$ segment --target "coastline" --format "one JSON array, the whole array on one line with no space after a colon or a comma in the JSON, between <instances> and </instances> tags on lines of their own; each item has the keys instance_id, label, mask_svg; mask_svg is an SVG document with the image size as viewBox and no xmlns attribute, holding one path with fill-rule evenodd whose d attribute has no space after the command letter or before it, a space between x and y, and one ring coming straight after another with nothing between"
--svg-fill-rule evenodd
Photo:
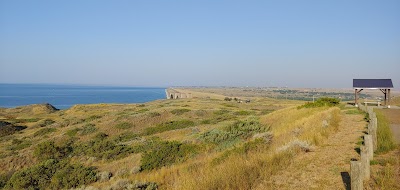
<instances>
[{"instance_id":1,"label":"coastline","mask_svg":"<svg viewBox=\"0 0 400 190\"><path fill-rule=\"evenodd\" d=\"M147 87L133 87L95 86L61 85L12 84L4 84L0 86L0 108L14 108L27 105L48 103L54 106L58 109L64 110L78 104L123 104L144 103L167 98L164 93L167 88Z\"/></svg>"}]
</instances>

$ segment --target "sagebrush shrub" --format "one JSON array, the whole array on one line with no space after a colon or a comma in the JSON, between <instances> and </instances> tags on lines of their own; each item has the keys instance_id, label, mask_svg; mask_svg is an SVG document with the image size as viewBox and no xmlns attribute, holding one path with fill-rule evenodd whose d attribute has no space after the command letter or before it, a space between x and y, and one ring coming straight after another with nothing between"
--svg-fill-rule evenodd
<instances>
[{"instance_id":1,"label":"sagebrush shrub","mask_svg":"<svg viewBox=\"0 0 400 190\"><path fill-rule=\"evenodd\" d=\"M150 170L173 164L177 162L181 162L186 160L189 156L195 154L196 150L196 146L182 143L175 141L162 141L153 147L153 149L144 153L141 160L141 169L146 170Z\"/></svg>"},{"instance_id":2,"label":"sagebrush shrub","mask_svg":"<svg viewBox=\"0 0 400 190\"><path fill-rule=\"evenodd\" d=\"M21 170L13 174L9 181L7 182L6 189L58 189L73 188L96 181L96 172L95 168L90 167L86 167L82 165L78 164L70 164L69 161L58 161L54 159L49 159L31 167Z\"/></svg>"},{"instance_id":3,"label":"sagebrush shrub","mask_svg":"<svg viewBox=\"0 0 400 190\"><path fill-rule=\"evenodd\" d=\"M64 158L72 152L72 148L70 144L68 143L63 146L57 146L54 141L46 141L44 142L39 144L35 147L34 152L34 156L39 160L57 159L61 159Z\"/></svg>"},{"instance_id":4,"label":"sagebrush shrub","mask_svg":"<svg viewBox=\"0 0 400 190\"><path fill-rule=\"evenodd\" d=\"M200 136L200 139L204 140L204 141L217 144L228 141L234 141L240 139L246 139L257 133L260 133L265 132L269 130L269 128L264 126L259 123L259 121L254 118L251 118L244 121L238 121L224 128L220 129L214 129L204 133Z\"/></svg>"}]
</instances>

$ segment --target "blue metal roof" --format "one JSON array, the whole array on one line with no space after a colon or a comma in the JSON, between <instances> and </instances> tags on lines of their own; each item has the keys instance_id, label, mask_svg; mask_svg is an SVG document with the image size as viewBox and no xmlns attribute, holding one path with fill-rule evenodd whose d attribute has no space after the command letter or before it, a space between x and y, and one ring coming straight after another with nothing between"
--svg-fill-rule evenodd
<instances>
[{"instance_id":1,"label":"blue metal roof","mask_svg":"<svg viewBox=\"0 0 400 190\"><path fill-rule=\"evenodd\" d=\"M353 79L353 88L393 88L393 84L391 79Z\"/></svg>"}]
</instances>

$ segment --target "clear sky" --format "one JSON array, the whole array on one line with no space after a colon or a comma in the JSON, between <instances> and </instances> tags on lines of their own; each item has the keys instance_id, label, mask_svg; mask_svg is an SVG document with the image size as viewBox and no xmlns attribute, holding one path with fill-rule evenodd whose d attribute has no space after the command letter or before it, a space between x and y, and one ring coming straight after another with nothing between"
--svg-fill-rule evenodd
<instances>
[{"instance_id":1,"label":"clear sky","mask_svg":"<svg viewBox=\"0 0 400 190\"><path fill-rule=\"evenodd\" d=\"M400 1L336 0L265 0L261 1L209 0L159 0L126 0L111 1L91 0L41 1L0 0L0 83L44 83L149 86L273 86L306 87L351 88L353 78L392 78L396 89L400 87Z\"/></svg>"}]
</instances>

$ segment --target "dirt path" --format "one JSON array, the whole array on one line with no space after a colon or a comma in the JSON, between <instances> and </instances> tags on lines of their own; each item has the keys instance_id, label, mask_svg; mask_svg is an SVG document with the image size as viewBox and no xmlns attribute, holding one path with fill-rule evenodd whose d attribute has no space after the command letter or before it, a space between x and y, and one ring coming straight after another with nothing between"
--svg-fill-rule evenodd
<instances>
[{"instance_id":1,"label":"dirt path","mask_svg":"<svg viewBox=\"0 0 400 190\"><path fill-rule=\"evenodd\" d=\"M366 122L363 121L363 116L359 115L349 115L342 113L342 120L340 124L340 128L338 132L331 135L323 145L316 148L314 152L304 153L298 156L290 166L276 175L272 176L270 180L262 182L256 189L338 189L350 189L349 184L350 159L359 159L359 155L355 150L356 144L363 133Z\"/></svg>"}]
</instances>

